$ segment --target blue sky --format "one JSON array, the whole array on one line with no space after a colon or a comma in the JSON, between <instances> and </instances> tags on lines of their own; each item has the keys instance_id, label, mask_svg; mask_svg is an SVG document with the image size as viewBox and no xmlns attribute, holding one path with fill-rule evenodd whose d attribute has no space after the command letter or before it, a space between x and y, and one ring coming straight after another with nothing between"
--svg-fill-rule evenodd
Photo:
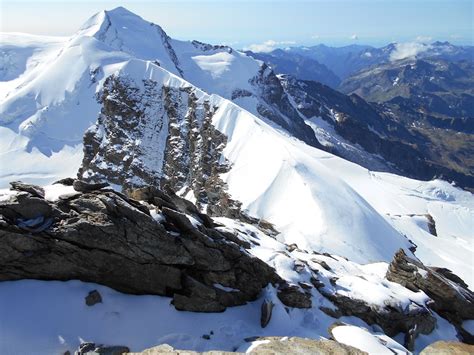
<instances>
[{"instance_id":1,"label":"blue sky","mask_svg":"<svg viewBox=\"0 0 474 355\"><path fill-rule=\"evenodd\" d=\"M170 36L180 39L194 39L214 43L224 43L239 48L248 47L252 45L267 46L308 45L322 43L333 45L342 45L357 43L381 46L391 42L447 40L459 44L473 44L473 0L356 0L270 1L263 0L245 1L180 1L123 1L53 0L47 1L35 0L0 0L1 19L0 24L1 31L56 35L68 35L74 33L87 18L97 11L123 6L150 21L160 24Z\"/></svg>"}]
</instances>

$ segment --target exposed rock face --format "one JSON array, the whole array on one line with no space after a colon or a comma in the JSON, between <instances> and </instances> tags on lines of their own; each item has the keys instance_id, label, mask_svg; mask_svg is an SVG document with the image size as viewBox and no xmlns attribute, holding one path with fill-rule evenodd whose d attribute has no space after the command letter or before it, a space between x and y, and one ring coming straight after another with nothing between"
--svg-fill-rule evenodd
<instances>
[{"instance_id":1,"label":"exposed rock face","mask_svg":"<svg viewBox=\"0 0 474 355\"><path fill-rule=\"evenodd\" d=\"M462 329L461 326L463 320L474 319L474 294L468 289L466 284L458 277L446 269L427 267L418 261L411 258L407 257L403 250L399 250L390 265L386 276L388 280L399 283L411 290L416 291L421 290L425 292L434 302L429 306L443 317L456 325L460 334L464 341L471 343L474 341L473 337Z\"/></svg>"},{"instance_id":2,"label":"exposed rock face","mask_svg":"<svg viewBox=\"0 0 474 355\"><path fill-rule=\"evenodd\" d=\"M322 267L319 271L312 268L312 275L311 282L321 294L331 301L335 307L318 307L324 312L330 316L336 318L343 316L354 316L363 320L368 324L378 324L388 336L394 336L400 333L407 334L405 347L409 347L410 343L414 346L414 341L419 333L428 334L434 330L436 325L436 319L427 305L421 302L408 299L408 304L404 303L398 302L395 295L387 297L383 303L370 303L360 294L355 297L345 292L347 286L343 283L339 284L339 278L344 279L344 274L340 274L336 271L331 269L327 263L316 259L312 260L312 266L316 264ZM325 255L327 261L331 256ZM428 296L425 300L429 301ZM379 281L383 282L383 278Z\"/></svg>"},{"instance_id":3,"label":"exposed rock face","mask_svg":"<svg viewBox=\"0 0 474 355\"><path fill-rule=\"evenodd\" d=\"M296 286L292 285L283 285L278 291L277 296L280 300L284 304L291 307L302 308L311 308L312 304L311 297L311 292L301 292L300 288Z\"/></svg>"},{"instance_id":4,"label":"exposed rock face","mask_svg":"<svg viewBox=\"0 0 474 355\"><path fill-rule=\"evenodd\" d=\"M0 281L27 279L56 280L69 280L74 279L106 285L122 292L134 294L152 294L172 297L176 308L182 310L209 312L222 311L229 306L239 305L257 298L261 289L269 283L282 283L275 271L262 261L249 255L236 241L237 237L230 238L213 227L211 218L189 213L197 208L180 208L171 198L161 191L155 195L166 202L166 207L149 205L149 208L112 190L103 189L60 198L57 202L46 201L27 192L23 192L0 204L0 239ZM48 228L37 231L24 230L18 223L39 217L53 221ZM189 206L190 202L174 197L183 206ZM156 219L149 214L150 207ZM223 291L231 287L232 292Z\"/></svg>"},{"instance_id":5,"label":"exposed rock face","mask_svg":"<svg viewBox=\"0 0 474 355\"><path fill-rule=\"evenodd\" d=\"M162 86L151 80L144 80L141 84L122 76L111 76L106 79L99 101L103 105L97 124L87 131L84 137L84 157L82 166L78 174L80 178L94 182L107 181L129 189L148 185L166 187L174 191L180 191L184 194L190 193L196 197L198 206L207 206L207 214L234 217L240 216L240 203L232 200L226 192L226 185L218 176L228 170L226 162L221 161L222 151L226 144L227 138L212 126L211 120L217 109L207 101L198 100L192 88L173 88Z\"/></svg>"},{"instance_id":6,"label":"exposed rock face","mask_svg":"<svg viewBox=\"0 0 474 355\"><path fill-rule=\"evenodd\" d=\"M420 352L420 355L442 355L446 354L457 355L470 355L474 353L474 346L462 343L456 342L440 341L434 342L436 343L431 344L425 348Z\"/></svg>"},{"instance_id":7,"label":"exposed rock face","mask_svg":"<svg viewBox=\"0 0 474 355\"><path fill-rule=\"evenodd\" d=\"M337 311L331 310L327 313L332 316L337 316L339 312L346 316L355 316L362 319L369 324L377 324L381 326L385 333L389 336L394 336L401 332L409 335L413 328L417 330L413 335L413 341L419 333L428 334L432 332L436 325L436 320L427 308L423 306L413 304L407 309L398 309L390 307L382 308L375 307L362 300L352 298L338 294L332 294L322 293L338 307ZM409 347L407 341L404 346Z\"/></svg>"},{"instance_id":8,"label":"exposed rock face","mask_svg":"<svg viewBox=\"0 0 474 355\"><path fill-rule=\"evenodd\" d=\"M248 353L253 354L303 354L326 355L331 355L335 354L342 355L363 355L367 353L350 346L345 345L332 340L317 340L295 337L286 338L278 337L259 337L252 340L262 342L254 348ZM127 353L130 355L150 355L163 354L176 355L184 353L182 350L178 350L166 344L151 348L139 353ZM195 355L201 354L208 355L241 354L234 352L215 351L203 352L203 353L185 350L186 354Z\"/></svg>"},{"instance_id":9,"label":"exposed rock face","mask_svg":"<svg viewBox=\"0 0 474 355\"><path fill-rule=\"evenodd\" d=\"M263 64L257 76L253 79L252 84L258 88L259 92L258 96L264 100L257 106L258 114L276 123L301 140L310 145L318 148L322 148L313 131L304 121L290 101L288 96L284 89L280 80L266 64Z\"/></svg>"}]
</instances>

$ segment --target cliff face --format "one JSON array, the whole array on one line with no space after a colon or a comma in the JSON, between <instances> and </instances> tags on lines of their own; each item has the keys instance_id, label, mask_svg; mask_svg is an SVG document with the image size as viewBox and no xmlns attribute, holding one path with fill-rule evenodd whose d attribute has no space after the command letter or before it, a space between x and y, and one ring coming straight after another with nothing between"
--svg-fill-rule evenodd
<instances>
[{"instance_id":1,"label":"cliff face","mask_svg":"<svg viewBox=\"0 0 474 355\"><path fill-rule=\"evenodd\" d=\"M205 99L198 99L194 88L189 87L183 88L169 87L148 79L138 83L127 77L111 76L106 81L98 99L102 107L100 116L96 124L87 131L84 138L84 157L82 166L78 173L79 177L92 181L107 181L127 189L148 185L165 187L196 200L197 205L213 215L236 216L240 214L238 202L231 200L226 192L226 184L218 177L228 169L226 162L221 160L222 151L226 144L226 137L212 126L212 118L217 108Z\"/></svg>"}]
</instances>

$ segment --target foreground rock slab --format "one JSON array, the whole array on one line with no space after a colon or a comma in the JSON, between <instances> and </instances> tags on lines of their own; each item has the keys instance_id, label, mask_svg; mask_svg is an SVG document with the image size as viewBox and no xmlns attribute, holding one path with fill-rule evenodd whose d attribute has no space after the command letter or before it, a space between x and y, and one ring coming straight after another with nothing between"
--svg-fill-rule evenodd
<instances>
[{"instance_id":1,"label":"foreground rock slab","mask_svg":"<svg viewBox=\"0 0 474 355\"><path fill-rule=\"evenodd\" d=\"M231 306L240 305L257 298L262 288L271 283L276 285L282 281L272 268L259 259L251 256L239 243L238 239L214 228L209 217L195 213L197 209L188 208L189 202L181 201L181 209L176 202L181 198L176 196L172 197L156 189L156 197L165 202L159 206L141 203L111 189L104 189L101 183L95 186L74 182L74 186L80 186L83 192L62 197L53 202L43 199L35 192L36 188L22 184L20 193L0 203L0 281L28 279L51 280L70 280L74 279L101 284L125 293L170 296L176 309L200 312L220 312ZM34 228L38 222L43 228Z\"/></svg>"},{"instance_id":2,"label":"foreground rock slab","mask_svg":"<svg viewBox=\"0 0 474 355\"><path fill-rule=\"evenodd\" d=\"M318 340L295 337L263 337L255 339L250 352L245 352L252 354L264 354L268 355L273 354L303 354L326 355L363 355L367 353L350 346L345 345L332 340ZM165 344L136 353L129 353L126 355L160 355L165 354L174 355L183 354L195 355L199 354L212 355L237 354L241 352L226 352L220 351L198 352L183 350L178 350L166 344Z\"/></svg>"}]
</instances>

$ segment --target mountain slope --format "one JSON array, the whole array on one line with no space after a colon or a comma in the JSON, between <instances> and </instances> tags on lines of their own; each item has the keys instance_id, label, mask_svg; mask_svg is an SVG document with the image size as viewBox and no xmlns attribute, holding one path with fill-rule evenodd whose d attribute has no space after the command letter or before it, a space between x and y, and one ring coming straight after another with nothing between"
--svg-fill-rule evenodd
<instances>
[{"instance_id":1,"label":"mountain slope","mask_svg":"<svg viewBox=\"0 0 474 355\"><path fill-rule=\"evenodd\" d=\"M391 224L391 220L384 215L388 211L373 208L368 202L373 194L353 188L348 171L359 171L357 166L308 146L292 138L271 121L262 121L253 115L260 104L270 110L278 108L279 114L286 109L294 112L308 129L298 111L290 108L292 97L287 94L279 79L263 65L248 85L253 93L235 98L236 103L243 106L247 111L215 95L209 96L181 78L169 48L165 45L159 51L169 58L170 71L155 62L132 57L134 41L126 37L120 41L112 39L110 46L106 43L111 39L104 33L121 33L116 27L136 26L136 21L157 40L169 42L160 29L123 9L97 14L58 52L46 70L32 74L28 82L14 90L2 104L2 134L5 150L2 155L3 181L21 177L31 180L50 181L77 170L80 164L83 133L94 123L101 108L110 108L110 114L102 117L90 132L91 150L87 146L81 174L88 178L105 178L115 184L134 186L167 178L172 181L176 190L193 195L205 207L210 196L221 202L221 213L233 208L246 211L255 217L268 219L282 232L281 239L291 243L296 242L300 247L338 253L362 262L383 260L388 261L399 247L407 248L411 245ZM96 95L103 93L103 84L113 74L130 79L130 99L138 105L118 122L115 116L119 107L113 103L113 96L101 102L96 102ZM186 145L202 144L190 135L195 127L206 130L202 125L207 119L225 137L220 148L217 140L215 147L181 150ZM185 42L173 53L183 53L190 48L211 55L230 52L228 48L213 48L194 42ZM176 91L167 102L164 96L143 95L143 79L147 79L158 93L169 87ZM421 211L409 212L411 203L390 213L426 213L430 196ZM207 156L206 149L222 151L224 157L214 154L206 163L201 156ZM278 95L280 108L270 105L268 95ZM219 188L217 195L203 182L207 179ZM184 154L177 161L166 157L174 151ZM369 186L372 178L363 168L357 175L367 176ZM180 59L179 66L186 77L185 60ZM381 238L385 238L383 249L373 238ZM235 82L222 80L232 91ZM118 144L123 147L123 154L109 154L118 151ZM132 139L131 127L136 127L137 136ZM19 166L7 163L15 160L24 163ZM374 120L372 129L383 129ZM469 237L469 230L463 230L461 237ZM227 203L227 192L235 203ZM238 58L242 54L232 51L232 55ZM179 128L175 133L166 126ZM144 125L135 120L142 116ZM152 126L162 125L161 132ZM129 50L130 54L113 49ZM167 146L162 143L166 136ZM163 64L167 58L160 58Z\"/></svg>"},{"instance_id":2,"label":"mountain slope","mask_svg":"<svg viewBox=\"0 0 474 355\"><path fill-rule=\"evenodd\" d=\"M1 311L7 321L1 328L0 350L47 353L72 350L84 339L107 343L117 340L117 333L137 351L163 341L183 349L235 349L254 334L329 337L328 327L338 319L367 329L368 336L386 341L384 347L406 351L397 341L417 350L437 339L455 340L470 312L449 322L429 306L441 304L426 293L427 287L409 289L387 278L393 256L418 258L427 266L417 265L416 281L438 279L448 294L472 296L451 272L426 266L449 268L471 287L474 283L471 264L474 200L471 194L440 180L422 182L387 173L375 173L322 150L307 130L305 119L318 123L316 112L337 123L345 117L324 101L331 97L314 82L302 83L313 89L310 96L293 95L299 87L274 74L267 66L226 47L215 47L196 42L178 42L168 38L162 30L121 8L97 14L43 64L42 70L27 72L28 80L13 88L1 105L2 165L2 181L25 177L43 184L73 173L86 180L112 183L113 190L102 190L77 181L45 186L42 198L36 195L40 188L13 184L14 191L0 190L1 219L0 230L8 241L2 244L0 259L7 266L11 257L21 263L24 259L35 273L34 262L53 252L61 276L61 249L42 247L76 232L75 223L96 228L93 240L97 245L81 250L107 270L104 260L92 257L107 240L100 228L120 228L123 219L162 230L173 247L190 240L208 222L219 232L199 239L211 249L214 244L205 239L223 235L240 250L268 264L283 281L260 290L259 300L219 314L178 313L169 305L169 297L120 295L102 286L73 282L62 284L31 281L1 282ZM343 109L362 110L366 117L364 128L377 135L389 131L372 107L363 100L340 94L336 103ZM213 273L183 291L195 290L203 299L216 292L232 297L232 277ZM147 196L149 185L176 192L181 206L191 209L177 215L170 213L162 194ZM76 296L95 287L105 294L104 302L90 309ZM59 299L76 315L74 323L61 312L44 317L44 305ZM28 212L34 204L47 205L58 217L42 230L45 215L33 216ZM263 329L258 320L263 301L275 305L269 326ZM202 265L188 261L186 269L202 276ZM147 252L132 262L154 267ZM35 290L40 295L36 304L23 296ZM133 238L139 246L147 241L123 231L123 236ZM24 311L39 323L21 321ZM305 117L304 99L314 100ZM173 289L163 289L158 294L171 297ZM27 334L36 348L21 340ZM4 279L19 279L14 271ZM119 249L128 253L131 242ZM59 237L51 239L50 226ZM185 269L181 258L176 269ZM126 283L135 278L117 278ZM181 257L172 253L166 258ZM40 231L32 231L40 223Z\"/></svg>"},{"instance_id":3,"label":"mountain slope","mask_svg":"<svg viewBox=\"0 0 474 355\"><path fill-rule=\"evenodd\" d=\"M407 59L373 67L363 71L345 80L341 87L342 91L349 93L354 93L368 100L378 102L380 111L388 112L415 135L419 136L425 143L423 149L428 160L435 162L451 170L455 174L440 171L447 179L456 174L464 174L465 178L459 180L455 178L461 185L472 188L473 175L474 171L473 151L474 137L474 94L473 90L474 62L470 61L451 62L440 59L428 58L430 59Z\"/></svg>"}]
</instances>

